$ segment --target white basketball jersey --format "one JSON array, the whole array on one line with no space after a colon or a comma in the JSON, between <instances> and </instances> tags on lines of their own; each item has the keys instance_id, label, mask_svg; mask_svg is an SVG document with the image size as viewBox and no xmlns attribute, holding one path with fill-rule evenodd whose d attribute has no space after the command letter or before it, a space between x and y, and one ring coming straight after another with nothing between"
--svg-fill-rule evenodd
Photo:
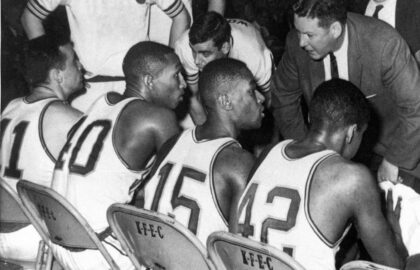
<instances>
[{"instance_id":1,"label":"white basketball jersey","mask_svg":"<svg viewBox=\"0 0 420 270\"><path fill-rule=\"evenodd\" d=\"M239 209L239 229L243 235L271 245L284 251L293 257L307 269L316 270L335 270L335 254L338 249L338 243L330 243L320 232L312 220L309 211L309 194L313 175L318 165L327 158L337 154L330 150L321 151L295 160L286 156L284 149L292 140L286 140L275 146L265 157L257 168L240 200Z\"/></svg>"},{"instance_id":2,"label":"white basketball jersey","mask_svg":"<svg viewBox=\"0 0 420 270\"><path fill-rule=\"evenodd\" d=\"M228 146L234 144L239 144L235 139L227 137L211 140L198 141L195 136L195 129L190 129L183 132L161 163L158 164L158 168L147 183L145 187L145 209L153 210L165 214L173 216L182 224L189 228L202 242L205 246L208 235L215 231L227 231L228 227L226 218L223 215L218 205L215 195L215 191L213 175L213 169L214 163L219 153Z\"/></svg>"},{"instance_id":3,"label":"white basketball jersey","mask_svg":"<svg viewBox=\"0 0 420 270\"><path fill-rule=\"evenodd\" d=\"M133 191L149 171L150 163L147 169L140 171L130 170L125 162L115 149L113 138L118 135L115 131L115 126L123 109L137 98L127 98L113 105L107 98L105 94L95 102L87 113L75 126L57 161L52 184L53 188L66 197L69 202L78 210L96 232L100 232L108 227L106 215L107 208L114 203L127 203L132 199Z\"/></svg>"},{"instance_id":4,"label":"white basketball jersey","mask_svg":"<svg viewBox=\"0 0 420 270\"><path fill-rule=\"evenodd\" d=\"M17 98L9 103L2 114L1 119L1 153L0 157L1 175L6 181L11 186L16 190L16 184L19 179L24 179L46 186L50 186L55 162L54 158L47 148L43 138L42 121L45 112L49 105L54 102L62 102L56 98L49 98L30 103L23 98ZM60 128L60 123L57 123L57 128Z\"/></svg>"}]
</instances>

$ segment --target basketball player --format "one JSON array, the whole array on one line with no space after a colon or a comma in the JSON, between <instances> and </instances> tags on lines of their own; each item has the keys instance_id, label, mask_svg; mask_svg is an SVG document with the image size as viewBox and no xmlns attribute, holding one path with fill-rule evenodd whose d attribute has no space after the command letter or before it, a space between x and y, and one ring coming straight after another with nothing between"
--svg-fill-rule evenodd
<instances>
[{"instance_id":1,"label":"basketball player","mask_svg":"<svg viewBox=\"0 0 420 270\"><path fill-rule=\"evenodd\" d=\"M272 68L272 55L270 50L266 46L258 30L250 23L246 21L238 19L226 19L221 15L215 12L208 12L193 22L190 30L185 32L175 44L175 50L179 57L185 70L187 83L192 93L190 108L190 114L195 124L202 124L205 119L205 114L202 107L197 98L199 72L210 62L216 59L228 57L242 61L248 66L256 81L258 89L264 94L267 103L269 103L270 93L270 87Z\"/></svg>"},{"instance_id":2,"label":"basketball player","mask_svg":"<svg viewBox=\"0 0 420 270\"><path fill-rule=\"evenodd\" d=\"M239 224L233 224L232 231L239 231L245 236L274 246L288 253L307 269L322 270L335 269L335 254L343 237L351 224L355 225L366 248L373 260L377 263L402 269L403 263L401 254L406 252L402 246L402 242L398 241L398 248L393 234L381 211L380 204L380 196L376 182L366 167L349 161L357 151L369 119L369 110L368 103L359 89L349 82L339 79L335 79L321 84L316 91L309 107L310 129L305 138L300 141L285 140L263 155L250 176L250 181L239 205Z\"/></svg>"},{"instance_id":3,"label":"basketball player","mask_svg":"<svg viewBox=\"0 0 420 270\"><path fill-rule=\"evenodd\" d=\"M175 116L173 110L182 99L186 85L181 73L181 65L178 58L172 49L167 46L152 42L140 42L131 47L123 61L123 68L126 80L126 89L123 95L113 92L100 97L88 111L87 115L77 124L61 153L54 172L53 188L66 197L88 222L96 233L106 232L108 227L106 216L107 208L114 203L126 203L130 201L134 190L148 173L154 159L154 154L166 140L179 132ZM97 251L89 250L78 252L73 252L57 246L55 252L59 260L69 269L107 269L106 262ZM132 269L133 265L119 248L119 243L111 236L107 236L104 242L110 253L121 269Z\"/></svg>"},{"instance_id":4,"label":"basketball player","mask_svg":"<svg viewBox=\"0 0 420 270\"><path fill-rule=\"evenodd\" d=\"M1 115L0 162L1 176L16 192L16 184L22 178L46 186L50 186L55 162L61 149L66 141L67 133L75 122L81 117L81 113L68 105L66 101L69 95L82 88L82 79L81 66L71 44L67 41L61 41L54 39L50 36L44 36L37 45L30 48L26 56L26 78L31 88L31 92L29 96L18 98L10 102ZM0 257L6 259L13 259L21 262L25 265L35 262L40 237L33 226L29 225L18 230L8 233L0 233Z\"/></svg>"},{"instance_id":5,"label":"basketball player","mask_svg":"<svg viewBox=\"0 0 420 270\"><path fill-rule=\"evenodd\" d=\"M185 131L180 135L170 140L158 155L158 160L145 187L145 208L166 214L174 215L179 222L189 228L205 245L208 235L215 231L227 231L229 222L235 219L236 212L232 206L237 203L246 185L246 179L254 161L253 155L242 149L236 140L241 130L257 128L261 125L264 98L257 90L252 74L243 62L232 59L219 59L210 63L204 68L199 81L200 95L208 114L207 120L204 124Z\"/></svg>"}]
</instances>

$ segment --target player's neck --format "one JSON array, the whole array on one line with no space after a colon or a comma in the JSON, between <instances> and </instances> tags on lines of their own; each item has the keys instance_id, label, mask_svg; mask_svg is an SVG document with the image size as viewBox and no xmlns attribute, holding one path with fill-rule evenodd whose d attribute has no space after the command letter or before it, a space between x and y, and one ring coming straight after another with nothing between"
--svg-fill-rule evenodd
<instances>
[{"instance_id":1,"label":"player's neck","mask_svg":"<svg viewBox=\"0 0 420 270\"><path fill-rule=\"evenodd\" d=\"M54 86L53 85L41 84L36 86L35 86L31 94L28 96L26 98L27 101L32 102L48 98L58 97Z\"/></svg>"},{"instance_id":2,"label":"player's neck","mask_svg":"<svg viewBox=\"0 0 420 270\"><path fill-rule=\"evenodd\" d=\"M197 126L196 133L197 139L201 140L204 139L214 139L226 137L237 138L239 134L239 130L232 125L223 124L223 121L220 121L220 119L216 119L209 117L206 122L202 125L201 126Z\"/></svg>"}]
</instances>

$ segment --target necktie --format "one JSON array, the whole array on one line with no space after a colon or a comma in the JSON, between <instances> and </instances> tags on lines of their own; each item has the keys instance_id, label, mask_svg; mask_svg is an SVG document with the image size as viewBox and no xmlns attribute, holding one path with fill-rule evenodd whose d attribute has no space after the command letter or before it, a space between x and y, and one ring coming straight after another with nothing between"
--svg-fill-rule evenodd
<instances>
[{"instance_id":1,"label":"necktie","mask_svg":"<svg viewBox=\"0 0 420 270\"><path fill-rule=\"evenodd\" d=\"M373 14L372 17L378 19L378 16L379 12L383 7L383 5L377 5Z\"/></svg>"},{"instance_id":2,"label":"necktie","mask_svg":"<svg viewBox=\"0 0 420 270\"><path fill-rule=\"evenodd\" d=\"M334 54L333 53L329 53L330 58L331 74L331 78L339 78L339 76L337 64L336 58Z\"/></svg>"}]
</instances>

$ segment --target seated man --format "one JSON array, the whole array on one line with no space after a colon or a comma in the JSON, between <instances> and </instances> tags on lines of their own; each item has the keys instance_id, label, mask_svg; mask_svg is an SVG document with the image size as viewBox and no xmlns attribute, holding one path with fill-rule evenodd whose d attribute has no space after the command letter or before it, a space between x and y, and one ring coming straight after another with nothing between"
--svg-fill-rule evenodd
<instances>
[{"instance_id":1,"label":"seated man","mask_svg":"<svg viewBox=\"0 0 420 270\"><path fill-rule=\"evenodd\" d=\"M24 179L46 186L50 186L55 163L61 149L65 144L68 132L75 122L81 117L81 113L68 105L66 101L69 95L82 88L82 79L81 66L69 41L61 41L46 35L39 39L37 43L28 50L26 57L26 78L30 86L31 95L18 98L10 102L1 115L1 145L0 160L1 176L16 192L16 185L19 180ZM35 262L40 238L33 226L29 225L16 231L8 233L0 233L0 258L11 259L24 262Z\"/></svg>"},{"instance_id":2,"label":"seated man","mask_svg":"<svg viewBox=\"0 0 420 270\"><path fill-rule=\"evenodd\" d=\"M195 124L202 124L205 120L205 114L201 105L196 96L198 92L197 86L199 74L208 63L216 59L228 57L242 61L248 66L256 81L258 89L263 93L266 99L266 103L270 103L270 88L272 68L272 55L270 50L266 46L259 32L251 23L238 19L230 19L226 20L223 16L215 12L208 12L194 22L189 31L185 32L175 44L175 50L180 58L185 70L187 83L192 93L190 108L190 114Z\"/></svg>"},{"instance_id":3,"label":"seated man","mask_svg":"<svg viewBox=\"0 0 420 270\"><path fill-rule=\"evenodd\" d=\"M401 241L397 241L381 211L378 186L367 168L349 160L356 154L369 119L369 105L359 89L349 82L339 79L334 79L323 83L316 90L309 106L310 128L305 138L299 141L288 140L281 142L262 155L258 165L250 176L250 181L240 201L238 210L239 221L231 226L232 231L279 248L292 256L307 269L320 270L335 269L335 254L343 237L351 224L355 225L366 248L372 259L377 263L401 269L403 265L404 248Z\"/></svg>"},{"instance_id":4,"label":"seated man","mask_svg":"<svg viewBox=\"0 0 420 270\"><path fill-rule=\"evenodd\" d=\"M144 191L145 197L145 208L166 214L172 215L182 224L189 228L205 245L208 235L215 231L228 230L228 223L235 219L236 211L232 211L232 205L236 205L245 187L248 175L254 161L253 155L242 149L236 140L241 130L246 129L258 128L261 124L264 97L258 92L252 74L243 62L232 59L220 59L208 64L203 70L199 83L200 95L208 114L206 122L202 125L185 131L180 135L169 140L157 157L158 161L151 173L152 177L146 184Z\"/></svg>"},{"instance_id":5,"label":"seated man","mask_svg":"<svg viewBox=\"0 0 420 270\"><path fill-rule=\"evenodd\" d=\"M173 50L167 46L152 42L140 42L130 48L122 63L126 82L126 89L123 95L114 92L106 94L97 100L74 129L61 153L54 172L53 187L71 203L89 223L95 232L100 233L106 231L108 227L106 215L107 208L114 203L126 203L132 199L133 192L149 172L156 152L166 140L179 132L175 115L173 110L182 99L186 85L181 73L182 66ZM98 251L88 250L75 252L56 246L55 254L67 269L108 269L106 263ZM111 235L104 239L104 244L121 269L132 269L133 265L119 248L119 244Z\"/></svg>"}]
</instances>

